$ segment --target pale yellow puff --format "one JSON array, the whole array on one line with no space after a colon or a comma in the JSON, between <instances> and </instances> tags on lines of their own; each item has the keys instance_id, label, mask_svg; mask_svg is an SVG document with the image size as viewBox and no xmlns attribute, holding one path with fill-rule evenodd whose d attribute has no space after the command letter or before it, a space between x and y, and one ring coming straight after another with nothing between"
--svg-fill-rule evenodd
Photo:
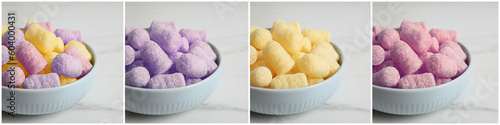
<instances>
[{"instance_id":1,"label":"pale yellow puff","mask_svg":"<svg viewBox=\"0 0 500 125\"><path fill-rule=\"evenodd\" d=\"M297 73L295 74L287 74L279 75L273 78L270 84L270 88L277 89L285 89L298 88L308 86L308 83L306 75L303 73Z\"/></svg>"},{"instance_id":2,"label":"pale yellow puff","mask_svg":"<svg viewBox=\"0 0 500 125\"><path fill-rule=\"evenodd\" d=\"M303 44L304 46L303 35L298 31L296 31L292 28L288 27L285 25L278 24L277 26L273 26L273 28L271 32L273 39L274 40L283 46L283 47L288 53L293 54L294 54L302 49Z\"/></svg>"},{"instance_id":3,"label":"pale yellow puff","mask_svg":"<svg viewBox=\"0 0 500 125\"><path fill-rule=\"evenodd\" d=\"M26 40L32 43L38 50L42 55L44 55L48 53L53 51L57 43L56 42L56 38L55 34L50 32L37 24L34 24L30 26L26 32L25 36Z\"/></svg>"},{"instance_id":4,"label":"pale yellow puff","mask_svg":"<svg viewBox=\"0 0 500 125\"><path fill-rule=\"evenodd\" d=\"M72 40L67 43L66 44L64 47L64 49L68 49L67 48L72 46L76 48L80 53L81 54L89 61L93 60L92 59L92 56L84 44L80 42L75 40Z\"/></svg>"},{"instance_id":5,"label":"pale yellow puff","mask_svg":"<svg viewBox=\"0 0 500 125\"><path fill-rule=\"evenodd\" d=\"M313 85L320 82L324 81L324 79L322 78L316 78L307 76L308 83L309 87L311 85Z\"/></svg>"},{"instance_id":6,"label":"pale yellow puff","mask_svg":"<svg viewBox=\"0 0 500 125\"><path fill-rule=\"evenodd\" d=\"M261 51L257 51L257 61L265 60L264 59L264 57L262 55L262 49Z\"/></svg>"},{"instance_id":7,"label":"pale yellow puff","mask_svg":"<svg viewBox=\"0 0 500 125\"><path fill-rule=\"evenodd\" d=\"M257 29L262 28L258 26L255 26L251 25L250 28L250 33L251 33Z\"/></svg>"},{"instance_id":8,"label":"pale yellow puff","mask_svg":"<svg viewBox=\"0 0 500 125\"><path fill-rule=\"evenodd\" d=\"M271 71L266 67L261 67L263 66L256 68L250 72L250 85L253 86L258 87L262 87L269 86L270 83L273 78Z\"/></svg>"},{"instance_id":9,"label":"pale yellow puff","mask_svg":"<svg viewBox=\"0 0 500 125\"><path fill-rule=\"evenodd\" d=\"M307 38L309 37L304 37L304 41L303 39L304 43L303 41L304 44L301 49L300 51L306 53L310 53L311 51L312 44L311 43L309 39Z\"/></svg>"},{"instance_id":10,"label":"pale yellow puff","mask_svg":"<svg viewBox=\"0 0 500 125\"><path fill-rule=\"evenodd\" d=\"M320 56L327 58L332 59L336 61L339 61L339 56L337 52L333 47L330 42L319 41L313 45L312 48L311 53L314 53Z\"/></svg>"},{"instance_id":11,"label":"pale yellow puff","mask_svg":"<svg viewBox=\"0 0 500 125\"><path fill-rule=\"evenodd\" d=\"M329 74L325 77L324 78L326 79L334 75L340 68L341 67L339 63L337 62L333 62L331 66L330 67L331 69Z\"/></svg>"},{"instance_id":12,"label":"pale yellow puff","mask_svg":"<svg viewBox=\"0 0 500 125\"><path fill-rule=\"evenodd\" d=\"M273 28L278 25L286 25L286 27L289 27L295 30L296 31L301 32L301 28L299 23L297 22L287 22L283 20L279 19L276 19L274 23L273 22L273 27L271 28Z\"/></svg>"},{"instance_id":13,"label":"pale yellow puff","mask_svg":"<svg viewBox=\"0 0 500 125\"><path fill-rule=\"evenodd\" d=\"M57 37L56 40L56 45L54 49L54 52L61 53L65 52L64 51L64 44L63 40L59 37Z\"/></svg>"},{"instance_id":14,"label":"pale yellow puff","mask_svg":"<svg viewBox=\"0 0 500 125\"><path fill-rule=\"evenodd\" d=\"M265 61L263 60L261 61L257 61L254 63L250 65L250 71L254 70L255 68L263 66L266 67L267 66Z\"/></svg>"},{"instance_id":15,"label":"pale yellow puff","mask_svg":"<svg viewBox=\"0 0 500 125\"><path fill-rule=\"evenodd\" d=\"M306 53L302 52L297 52L299 53L296 53L291 56L295 63L294 66L291 71L296 72L300 72L298 67L299 63L299 62Z\"/></svg>"},{"instance_id":16,"label":"pale yellow puff","mask_svg":"<svg viewBox=\"0 0 500 125\"><path fill-rule=\"evenodd\" d=\"M3 37L7 30L8 30L8 26L6 26L2 25L2 39L3 41Z\"/></svg>"},{"instance_id":17,"label":"pale yellow puff","mask_svg":"<svg viewBox=\"0 0 500 125\"><path fill-rule=\"evenodd\" d=\"M327 78L331 76L337 72L340 67L339 62L338 64L339 59L340 59L338 54L333 47L329 42L319 41L317 43L312 46L311 54L312 53L313 53L328 60L328 61L330 68L330 73L325 77L323 78Z\"/></svg>"},{"instance_id":18,"label":"pale yellow puff","mask_svg":"<svg viewBox=\"0 0 500 125\"><path fill-rule=\"evenodd\" d=\"M250 46L250 65L255 63L258 57L257 50L252 46Z\"/></svg>"},{"instance_id":19,"label":"pale yellow puff","mask_svg":"<svg viewBox=\"0 0 500 125\"><path fill-rule=\"evenodd\" d=\"M251 33L250 38L250 44L256 48L254 49L261 50L267 43L268 42L272 40L272 36L270 31L266 29L260 28Z\"/></svg>"},{"instance_id":20,"label":"pale yellow puff","mask_svg":"<svg viewBox=\"0 0 500 125\"><path fill-rule=\"evenodd\" d=\"M326 76L329 74L331 69L330 68L329 64L326 60L319 56L312 53L308 53L310 54L305 54L299 62L298 67L299 71L300 71L304 73L308 76L312 77L321 78Z\"/></svg>"},{"instance_id":21,"label":"pale yellow puff","mask_svg":"<svg viewBox=\"0 0 500 125\"><path fill-rule=\"evenodd\" d=\"M51 66L51 64L53 60L58 54L57 52L50 52L47 54L42 56L44 57L44 58L48 63L46 67L40 74L45 74L52 73Z\"/></svg>"},{"instance_id":22,"label":"pale yellow puff","mask_svg":"<svg viewBox=\"0 0 500 125\"><path fill-rule=\"evenodd\" d=\"M271 72L273 77L274 76L277 74L272 70L272 67L271 67L263 60L259 61L256 61L254 64L250 65L250 71L252 71L256 68L261 67L267 67Z\"/></svg>"},{"instance_id":23,"label":"pale yellow puff","mask_svg":"<svg viewBox=\"0 0 500 125\"><path fill-rule=\"evenodd\" d=\"M61 86L66 85L73 82L77 81L79 79L68 77L64 77L66 76L59 75L60 83L61 81Z\"/></svg>"},{"instance_id":24,"label":"pale yellow puff","mask_svg":"<svg viewBox=\"0 0 500 125\"><path fill-rule=\"evenodd\" d=\"M293 67L295 63L294 61L283 47L278 43L274 41L270 41L264 48L262 51L263 51L263 55L266 62L271 68L277 75L283 74L291 70Z\"/></svg>"},{"instance_id":25,"label":"pale yellow puff","mask_svg":"<svg viewBox=\"0 0 500 125\"><path fill-rule=\"evenodd\" d=\"M311 44L315 44L318 41L323 41L330 42L330 38L331 39L329 31L325 30L308 29L305 28L305 29L301 31L303 32L301 32L304 37L308 37L311 43Z\"/></svg>"},{"instance_id":26,"label":"pale yellow puff","mask_svg":"<svg viewBox=\"0 0 500 125\"><path fill-rule=\"evenodd\" d=\"M38 21L31 19L29 19L25 25L36 23L40 23Z\"/></svg>"}]
</instances>

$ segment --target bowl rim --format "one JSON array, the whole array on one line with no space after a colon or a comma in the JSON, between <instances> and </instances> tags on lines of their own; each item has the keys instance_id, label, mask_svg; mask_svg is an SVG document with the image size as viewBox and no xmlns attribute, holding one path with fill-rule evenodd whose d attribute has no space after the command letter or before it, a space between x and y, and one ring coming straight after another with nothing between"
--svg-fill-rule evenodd
<instances>
[{"instance_id":1,"label":"bowl rim","mask_svg":"<svg viewBox=\"0 0 500 125\"><path fill-rule=\"evenodd\" d=\"M65 85L55 87L39 89L27 89L21 88L23 89L17 88L11 89L5 86L2 86L2 91L13 90L16 92L40 92L51 91L55 91L59 89L62 89L70 87L76 85L74 84L84 83L80 81L84 81L82 80L87 79L91 76L87 75L90 74L92 72L96 72L98 65L98 59L97 55L90 45L84 42L82 42L87 48L87 49L91 54L93 58L92 58L91 62L93 61L94 63L92 68L91 71L90 70L88 74L83 77L72 83Z\"/></svg>"},{"instance_id":2,"label":"bowl rim","mask_svg":"<svg viewBox=\"0 0 500 125\"><path fill-rule=\"evenodd\" d=\"M222 55L215 45L207 41L206 43L209 44L216 54L218 56L217 61L219 61L219 63L217 69L211 75L200 81L194 84L189 85L180 87L163 89L152 89L146 88L134 87L126 85L124 85L126 89L131 89L137 91L142 91L159 92L166 92L181 91L185 89L189 89L195 87L200 85L198 84L207 83L208 79L210 79L216 76L212 75L222 71L221 65L222 67L223 65L223 57Z\"/></svg>"},{"instance_id":3,"label":"bowl rim","mask_svg":"<svg viewBox=\"0 0 500 125\"><path fill-rule=\"evenodd\" d=\"M466 52L467 57L466 62L468 59L469 63L467 69L461 75L450 81L444 84L439 85L430 87L413 89L404 89L396 88L384 87L372 84L372 88L381 89L381 90L399 92L414 92L427 91L431 91L437 89L443 88L449 86L450 86L450 84L456 83L457 79L461 79L466 76L464 76L465 72L471 72L472 69L469 67L471 67L473 63L473 59L472 55L469 50L468 50L464 44L457 41L457 44L459 44L463 51Z\"/></svg>"},{"instance_id":4,"label":"bowl rim","mask_svg":"<svg viewBox=\"0 0 500 125\"><path fill-rule=\"evenodd\" d=\"M338 76L338 72L323 81L315 84L314 85L310 85L303 87L287 89L276 89L266 88L256 87L249 85L251 90L253 89L254 90L264 91L273 92L285 92L298 91L310 89L314 88L318 86L320 86L332 80L334 76ZM344 70L346 66L345 59L344 51L334 43L330 41L329 43L331 44L339 55L340 58L339 61L342 62L338 71Z\"/></svg>"}]
</instances>

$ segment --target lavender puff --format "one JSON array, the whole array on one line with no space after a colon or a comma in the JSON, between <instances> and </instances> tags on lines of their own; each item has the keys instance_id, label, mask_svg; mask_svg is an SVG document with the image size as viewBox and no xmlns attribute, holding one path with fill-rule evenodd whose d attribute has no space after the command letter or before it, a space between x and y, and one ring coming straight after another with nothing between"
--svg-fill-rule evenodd
<instances>
[{"instance_id":1,"label":"lavender puff","mask_svg":"<svg viewBox=\"0 0 500 125\"><path fill-rule=\"evenodd\" d=\"M51 67L52 71L60 75L62 75L66 77L70 77L75 78L79 76L82 72L83 69L81 61L76 57L74 57L64 53L60 53L62 54L58 54L53 60L51 64Z\"/></svg>"}]
</instances>

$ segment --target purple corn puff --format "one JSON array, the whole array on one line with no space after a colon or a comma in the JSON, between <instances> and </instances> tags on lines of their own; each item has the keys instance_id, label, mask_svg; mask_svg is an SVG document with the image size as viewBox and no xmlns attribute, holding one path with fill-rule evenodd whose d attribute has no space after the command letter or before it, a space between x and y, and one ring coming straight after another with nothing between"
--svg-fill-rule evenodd
<instances>
[{"instance_id":1,"label":"purple corn puff","mask_svg":"<svg viewBox=\"0 0 500 125\"><path fill-rule=\"evenodd\" d=\"M205 31L203 30L187 29L181 29L179 32L179 33L181 36L186 38L190 44L196 41L200 41L207 42L207 36Z\"/></svg>"},{"instance_id":2,"label":"purple corn puff","mask_svg":"<svg viewBox=\"0 0 500 125\"><path fill-rule=\"evenodd\" d=\"M156 75L150 79L149 83L148 84L148 88L153 89L161 89L174 88L186 86L185 80L183 74L179 73L176 73L172 74L166 74Z\"/></svg>"},{"instance_id":3,"label":"purple corn puff","mask_svg":"<svg viewBox=\"0 0 500 125\"><path fill-rule=\"evenodd\" d=\"M126 26L125 29L125 40L127 40L128 36L129 33L137 28L138 27L132 26Z\"/></svg>"},{"instance_id":4,"label":"purple corn puff","mask_svg":"<svg viewBox=\"0 0 500 125\"><path fill-rule=\"evenodd\" d=\"M78 30L62 29L56 29L54 32L54 34L58 37L59 37L63 40L64 44L65 44L72 40L76 40L80 42L84 42L82 40L82 35L80 31Z\"/></svg>"},{"instance_id":5,"label":"purple corn puff","mask_svg":"<svg viewBox=\"0 0 500 125\"><path fill-rule=\"evenodd\" d=\"M137 67L136 67L127 72L126 73L126 85L135 87L139 87L146 86L148 82L150 79L150 75L148 71L145 67L139 67L141 66Z\"/></svg>"},{"instance_id":6,"label":"purple corn puff","mask_svg":"<svg viewBox=\"0 0 500 125\"><path fill-rule=\"evenodd\" d=\"M71 56L65 53L60 53L62 54L58 54L53 60L51 64L51 68L53 72L66 77L70 77L74 78L78 77L82 74L83 68L81 61L76 57Z\"/></svg>"},{"instance_id":7,"label":"purple corn puff","mask_svg":"<svg viewBox=\"0 0 500 125\"><path fill-rule=\"evenodd\" d=\"M125 65L129 65L134 62L135 58L135 55L136 53L132 47L128 45L125 45Z\"/></svg>"},{"instance_id":8,"label":"purple corn puff","mask_svg":"<svg viewBox=\"0 0 500 125\"><path fill-rule=\"evenodd\" d=\"M21 86L25 79L25 75L23 70L19 67L15 66L7 68L5 71L2 72L2 85L7 87L11 84L9 83L11 80L14 81L12 84L13 85L16 87L17 87Z\"/></svg>"},{"instance_id":9,"label":"purple corn puff","mask_svg":"<svg viewBox=\"0 0 500 125\"><path fill-rule=\"evenodd\" d=\"M171 54L170 53L169 58L173 61L171 62L175 62L184 54L180 52L175 52ZM173 68L170 69L171 72L177 72L176 68L174 67L176 67L176 63L173 63L172 66Z\"/></svg>"},{"instance_id":10,"label":"purple corn puff","mask_svg":"<svg viewBox=\"0 0 500 125\"><path fill-rule=\"evenodd\" d=\"M152 30L156 30L161 28L165 28L171 30L175 32L179 31L178 30L177 26L175 22L164 22L157 20L153 20L153 21L150 26L149 31L150 33Z\"/></svg>"},{"instance_id":11,"label":"purple corn puff","mask_svg":"<svg viewBox=\"0 0 500 125\"><path fill-rule=\"evenodd\" d=\"M77 58L79 59L82 65L82 74L78 77L76 78L80 79L81 78L90 72L93 67L93 66L79 51L74 47L69 47L65 49L63 53L64 53Z\"/></svg>"},{"instance_id":12,"label":"purple corn puff","mask_svg":"<svg viewBox=\"0 0 500 125\"><path fill-rule=\"evenodd\" d=\"M200 47L196 46L194 48L190 48L192 49L188 52L190 53L204 59L205 63L206 61L207 69L207 76L211 75L217 68L218 66L215 62L208 57L206 53L204 53L204 52Z\"/></svg>"},{"instance_id":13,"label":"purple corn puff","mask_svg":"<svg viewBox=\"0 0 500 125\"><path fill-rule=\"evenodd\" d=\"M139 61L135 61L131 64L126 66L126 72L127 72L136 67L144 67L150 71L148 67L144 62L143 60L137 60Z\"/></svg>"},{"instance_id":14,"label":"purple corn puff","mask_svg":"<svg viewBox=\"0 0 500 125\"><path fill-rule=\"evenodd\" d=\"M148 42L146 42L142 48L141 47L140 51L142 58L142 60L152 69L149 71L156 75L165 73L169 70L173 63L168 56L161 48L157 43L150 41Z\"/></svg>"},{"instance_id":15,"label":"purple corn puff","mask_svg":"<svg viewBox=\"0 0 500 125\"><path fill-rule=\"evenodd\" d=\"M197 47L195 46L199 47L205 52L209 59L214 60L214 62L217 58L217 55L215 53L212 49L210 45L208 43L199 41L195 41L197 42L192 43L189 48L191 49L192 48Z\"/></svg>"},{"instance_id":16,"label":"purple corn puff","mask_svg":"<svg viewBox=\"0 0 500 125\"><path fill-rule=\"evenodd\" d=\"M169 54L175 52L177 52L181 45L181 37L178 33L171 30L164 28L160 28L162 29L155 30L151 30L150 35L151 39L157 43L163 50L164 51Z\"/></svg>"},{"instance_id":17,"label":"purple corn puff","mask_svg":"<svg viewBox=\"0 0 500 125\"><path fill-rule=\"evenodd\" d=\"M176 68L178 72L180 72L186 76L189 77L201 78L207 74L207 66L205 63L204 59L189 53L188 54L184 54L177 60L176 61Z\"/></svg>"},{"instance_id":18,"label":"purple corn puff","mask_svg":"<svg viewBox=\"0 0 500 125\"><path fill-rule=\"evenodd\" d=\"M31 75L24 80L23 87L25 89L40 89L47 88L56 87L61 85L59 77L56 73L51 73L47 74L41 74Z\"/></svg>"},{"instance_id":19,"label":"purple corn puff","mask_svg":"<svg viewBox=\"0 0 500 125\"><path fill-rule=\"evenodd\" d=\"M5 32L5 34L3 36L3 42L7 47L12 46L17 47L17 45L20 45L18 44L24 41L26 41L25 38L24 33L22 31L18 30L13 30L14 34L13 35L9 35L9 31ZM9 43L10 40L9 41L9 37L11 37L10 39L15 39L12 41L14 42Z\"/></svg>"},{"instance_id":20,"label":"purple corn puff","mask_svg":"<svg viewBox=\"0 0 500 125\"><path fill-rule=\"evenodd\" d=\"M142 60L140 52L140 50L138 50L134 52L135 56L135 59L133 60Z\"/></svg>"},{"instance_id":21,"label":"purple corn puff","mask_svg":"<svg viewBox=\"0 0 500 125\"><path fill-rule=\"evenodd\" d=\"M181 40L181 45L179 49L180 52L187 53L188 52L190 48L189 47L189 43L185 37L182 37Z\"/></svg>"},{"instance_id":22,"label":"purple corn puff","mask_svg":"<svg viewBox=\"0 0 500 125\"><path fill-rule=\"evenodd\" d=\"M186 78L186 86L189 85L196 83L202 80L203 79L197 78Z\"/></svg>"},{"instance_id":23,"label":"purple corn puff","mask_svg":"<svg viewBox=\"0 0 500 125\"><path fill-rule=\"evenodd\" d=\"M2 65L6 65L4 64L8 63L10 56L8 48L4 46L2 46Z\"/></svg>"},{"instance_id":24,"label":"purple corn puff","mask_svg":"<svg viewBox=\"0 0 500 125\"><path fill-rule=\"evenodd\" d=\"M127 40L126 41L130 46L137 50L142 48L141 47L147 42L150 41L150 37L147 31L143 29L137 28L135 29L129 33L129 36Z\"/></svg>"}]
</instances>

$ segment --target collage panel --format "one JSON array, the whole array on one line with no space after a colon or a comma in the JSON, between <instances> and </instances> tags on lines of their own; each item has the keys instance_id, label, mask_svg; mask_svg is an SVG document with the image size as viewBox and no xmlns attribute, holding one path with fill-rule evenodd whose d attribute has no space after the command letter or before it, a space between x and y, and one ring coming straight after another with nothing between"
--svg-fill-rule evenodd
<instances>
[{"instance_id":1,"label":"collage panel","mask_svg":"<svg viewBox=\"0 0 500 125\"><path fill-rule=\"evenodd\" d=\"M87 2L2 2L2 44L3 55L2 76L2 123L122 123L124 111L123 104L123 66L123 47L122 43L123 31L123 4L119 2L103 2L99 3Z\"/></svg>"},{"instance_id":2,"label":"collage panel","mask_svg":"<svg viewBox=\"0 0 500 125\"><path fill-rule=\"evenodd\" d=\"M126 2L125 19L126 24L125 33L125 61L126 67L125 80L125 106L126 123L223 123L227 122L238 123L248 123L248 117L248 67L243 64L248 64L248 48L247 44L248 38L248 2L191 2L187 3L177 2Z\"/></svg>"},{"instance_id":3,"label":"collage panel","mask_svg":"<svg viewBox=\"0 0 500 125\"><path fill-rule=\"evenodd\" d=\"M468 2L373 2L373 84L373 123L498 123L498 2L480 2L476 3Z\"/></svg>"},{"instance_id":4,"label":"collage panel","mask_svg":"<svg viewBox=\"0 0 500 125\"><path fill-rule=\"evenodd\" d=\"M370 2L365 2L251 2L250 27L250 51L251 55L250 76L250 115L251 123L369 123L371 115L370 104L370 50Z\"/></svg>"}]
</instances>

